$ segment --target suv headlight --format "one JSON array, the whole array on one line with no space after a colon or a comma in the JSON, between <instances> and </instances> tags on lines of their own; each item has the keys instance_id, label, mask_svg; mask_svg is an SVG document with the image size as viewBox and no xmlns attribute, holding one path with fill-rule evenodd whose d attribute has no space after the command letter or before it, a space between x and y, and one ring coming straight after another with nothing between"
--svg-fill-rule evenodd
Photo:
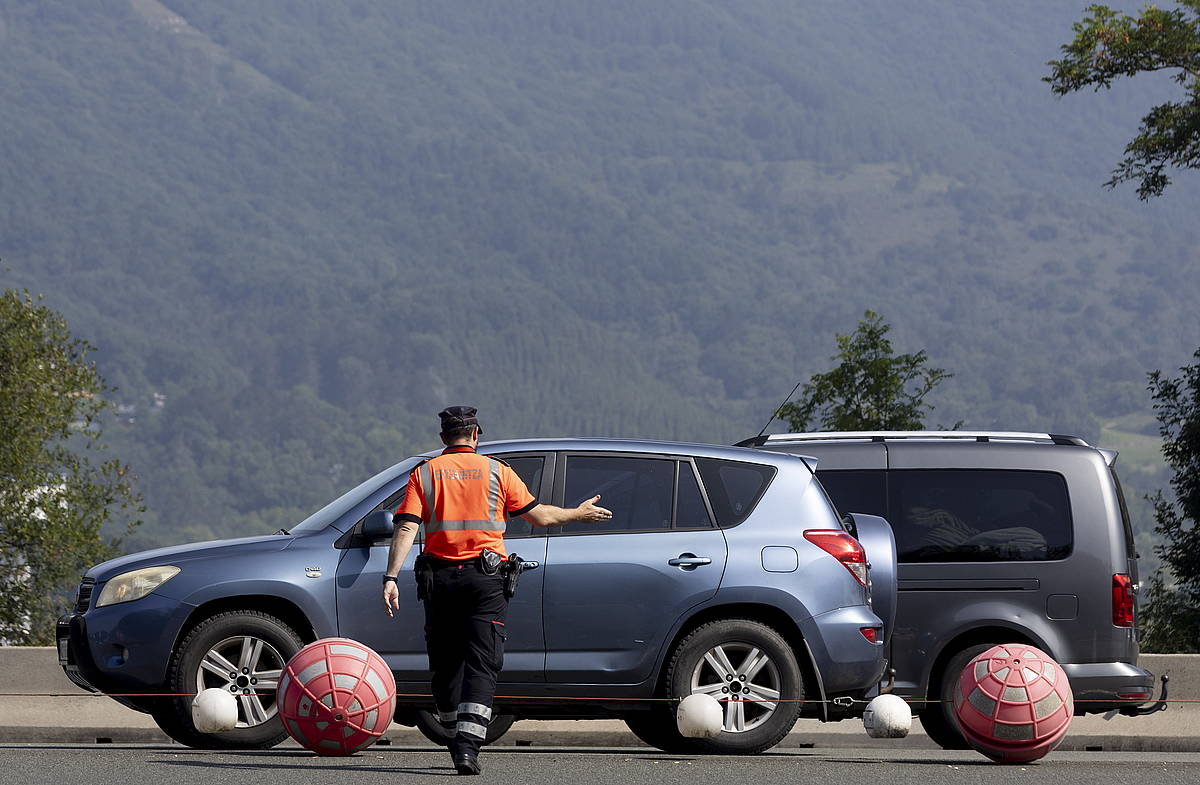
<instances>
[{"instance_id":1,"label":"suv headlight","mask_svg":"<svg viewBox=\"0 0 1200 785\"><path fill-rule=\"evenodd\" d=\"M109 580L102 591L96 603L98 607L132 601L142 598L153 591L180 572L180 568L173 566L156 566L123 573Z\"/></svg>"}]
</instances>

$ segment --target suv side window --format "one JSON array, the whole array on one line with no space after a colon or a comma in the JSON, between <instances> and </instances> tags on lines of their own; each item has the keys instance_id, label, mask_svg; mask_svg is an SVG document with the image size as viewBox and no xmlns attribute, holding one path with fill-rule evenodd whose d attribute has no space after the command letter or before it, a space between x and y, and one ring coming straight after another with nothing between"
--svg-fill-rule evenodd
<instances>
[{"instance_id":1,"label":"suv side window","mask_svg":"<svg viewBox=\"0 0 1200 785\"><path fill-rule=\"evenodd\" d=\"M728 527L742 522L750 513L767 488L776 471L775 467L768 465L708 458L696 458L695 462L702 479L719 526Z\"/></svg>"},{"instance_id":2,"label":"suv side window","mask_svg":"<svg viewBox=\"0 0 1200 785\"><path fill-rule=\"evenodd\" d=\"M542 456L525 455L503 459L524 483L536 499L541 491L545 460ZM533 533L532 524L522 518L508 518L506 525L505 538L527 537Z\"/></svg>"},{"instance_id":3,"label":"suv side window","mask_svg":"<svg viewBox=\"0 0 1200 785\"><path fill-rule=\"evenodd\" d=\"M688 461L677 462L678 476L675 518L675 528L680 529L713 528L712 521L693 467Z\"/></svg>"},{"instance_id":4,"label":"suv side window","mask_svg":"<svg viewBox=\"0 0 1200 785\"><path fill-rule=\"evenodd\" d=\"M1072 527L1067 486L1064 477L1053 472L1000 470L892 470L888 479L892 523L901 563L946 562L1045 561L1065 558L1072 549Z\"/></svg>"},{"instance_id":5,"label":"suv side window","mask_svg":"<svg viewBox=\"0 0 1200 785\"><path fill-rule=\"evenodd\" d=\"M566 507L573 507L596 495L601 496L599 504L612 511L613 517L609 521L593 524L567 524L561 530L579 533L649 531L670 529L673 503L675 462L667 459L573 455L566 458L564 503Z\"/></svg>"},{"instance_id":6,"label":"suv side window","mask_svg":"<svg viewBox=\"0 0 1200 785\"><path fill-rule=\"evenodd\" d=\"M611 521L595 524L569 524L559 530L574 533L639 532L679 529L711 528L713 524L694 470L689 462L665 458L573 455L566 458L564 503L568 508L600 494L599 504L614 512Z\"/></svg>"}]
</instances>

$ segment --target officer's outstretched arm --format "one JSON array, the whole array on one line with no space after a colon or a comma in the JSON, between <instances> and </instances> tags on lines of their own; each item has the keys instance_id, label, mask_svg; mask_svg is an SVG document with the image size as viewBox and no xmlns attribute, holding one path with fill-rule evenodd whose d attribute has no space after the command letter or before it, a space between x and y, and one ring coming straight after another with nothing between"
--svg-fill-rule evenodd
<instances>
[{"instance_id":1,"label":"officer's outstretched arm","mask_svg":"<svg viewBox=\"0 0 1200 785\"><path fill-rule=\"evenodd\" d=\"M546 504L539 504L521 516L534 525L542 527L552 527L576 521L593 523L612 519L612 512L595 504L601 497L597 495L574 508L564 508Z\"/></svg>"}]
</instances>

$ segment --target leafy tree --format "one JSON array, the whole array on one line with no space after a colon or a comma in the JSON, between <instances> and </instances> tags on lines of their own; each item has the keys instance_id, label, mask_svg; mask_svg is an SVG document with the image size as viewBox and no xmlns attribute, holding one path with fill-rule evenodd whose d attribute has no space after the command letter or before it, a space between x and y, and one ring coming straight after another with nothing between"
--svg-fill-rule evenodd
<instances>
[{"instance_id":1,"label":"leafy tree","mask_svg":"<svg viewBox=\"0 0 1200 785\"><path fill-rule=\"evenodd\" d=\"M1074 25L1075 39L1062 47L1064 58L1049 62L1053 73L1044 79L1055 94L1064 95L1091 85L1094 89L1109 88L1115 78L1156 71L1172 71L1172 79L1185 87L1186 100L1159 104L1142 118L1139 134L1125 147L1125 158L1118 164L1106 185L1111 188L1126 180L1139 180L1138 195L1143 200L1160 195L1171 181L1165 173L1166 168L1200 168L1200 0L1179 0L1183 7L1166 10L1149 5L1134 17L1098 4L1087 7L1088 16Z\"/></svg>"},{"instance_id":2,"label":"leafy tree","mask_svg":"<svg viewBox=\"0 0 1200 785\"><path fill-rule=\"evenodd\" d=\"M1162 540L1155 548L1164 565L1152 578L1141 617L1143 646L1147 651L1170 652L1200 652L1200 352L1199 348L1194 355L1196 363L1182 368L1178 379L1164 378L1158 370L1149 375L1149 385L1163 441L1163 455L1173 474L1171 485L1176 499L1169 501L1161 491L1149 498L1154 507L1157 532Z\"/></svg>"},{"instance_id":3,"label":"leafy tree","mask_svg":"<svg viewBox=\"0 0 1200 785\"><path fill-rule=\"evenodd\" d=\"M64 319L25 293L9 289L0 293L0 640L12 644L48 644L54 640L54 619L70 604L73 588L84 568L117 554L117 539L106 539L102 531L105 524L141 510L126 467L112 459L94 466L87 456L102 448L98 418L110 405L101 397L107 389L86 355L93 347L70 336ZM136 526L136 521L128 521L126 531Z\"/></svg>"},{"instance_id":4,"label":"leafy tree","mask_svg":"<svg viewBox=\"0 0 1200 785\"><path fill-rule=\"evenodd\" d=\"M873 311L867 309L854 334L836 336L839 351L831 359L840 360L839 366L826 373L817 374L803 387L801 400L784 404L775 414L797 431L806 431L814 421L824 430L843 431L866 430L919 430L923 428L923 415L932 407L923 400L940 382L954 375L941 369L926 367L927 358L925 350L912 354L894 355L890 340L886 337L891 328Z\"/></svg>"}]
</instances>

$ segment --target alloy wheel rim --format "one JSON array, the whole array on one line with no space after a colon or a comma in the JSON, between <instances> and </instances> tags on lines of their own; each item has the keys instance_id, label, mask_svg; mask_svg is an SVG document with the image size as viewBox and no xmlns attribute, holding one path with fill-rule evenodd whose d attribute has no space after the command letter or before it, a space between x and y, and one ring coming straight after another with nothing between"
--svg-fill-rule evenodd
<instances>
[{"instance_id":1,"label":"alloy wheel rim","mask_svg":"<svg viewBox=\"0 0 1200 785\"><path fill-rule=\"evenodd\" d=\"M691 694L707 694L720 701L723 712L723 731L730 733L742 733L755 729L770 719L777 707L780 696L781 683L779 669L769 656L758 647L746 642L725 642L712 648L698 661L691 675Z\"/></svg>"},{"instance_id":2,"label":"alloy wheel rim","mask_svg":"<svg viewBox=\"0 0 1200 785\"><path fill-rule=\"evenodd\" d=\"M286 662L278 650L265 640L252 636L234 636L222 640L211 647L202 659L196 673L197 692L214 687L228 692L237 699L238 713L237 729L256 727L274 718L277 713L276 691Z\"/></svg>"}]
</instances>

